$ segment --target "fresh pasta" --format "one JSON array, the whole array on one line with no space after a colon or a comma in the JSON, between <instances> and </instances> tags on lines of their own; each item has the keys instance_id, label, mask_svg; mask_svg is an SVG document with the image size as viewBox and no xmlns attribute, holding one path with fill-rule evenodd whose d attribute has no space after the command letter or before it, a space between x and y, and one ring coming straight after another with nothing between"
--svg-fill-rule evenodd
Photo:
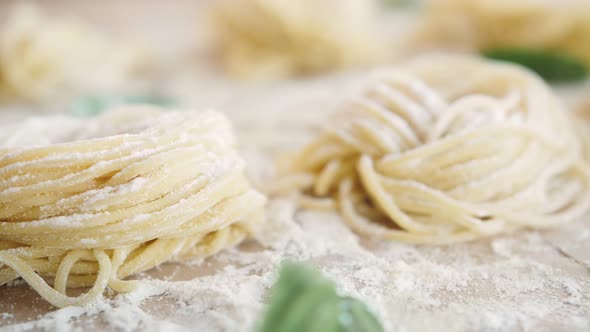
<instances>
[{"instance_id":1,"label":"fresh pasta","mask_svg":"<svg viewBox=\"0 0 590 332\"><path fill-rule=\"evenodd\" d=\"M78 92L95 89L112 89L120 86L123 82L127 83L144 69L147 62L146 52L140 47L131 44L123 45L108 40L80 22L73 20L47 18L35 7L29 4L16 7L0 27L0 93L3 98L19 98L40 101L68 96Z\"/></svg>"},{"instance_id":2,"label":"fresh pasta","mask_svg":"<svg viewBox=\"0 0 590 332\"><path fill-rule=\"evenodd\" d=\"M216 4L212 14L212 29L217 50L225 67L229 73L240 78L271 79L329 71L343 68L361 66L374 63L383 57L382 43L375 25L376 9L376 1L301 0L297 1L281 0L223 0Z\"/></svg>"},{"instance_id":3,"label":"fresh pasta","mask_svg":"<svg viewBox=\"0 0 590 332\"><path fill-rule=\"evenodd\" d=\"M60 141L38 146L0 148L0 285L20 277L52 305L59 307L91 303L108 287L121 293L134 289L136 282L123 279L168 261L203 258L238 243L252 233L263 219L264 196L252 189L244 174L244 163L235 150L230 125L225 117L216 112L161 112L155 109L131 108L107 113L81 127L74 141ZM67 296L67 288L90 287L87 293L76 297Z\"/></svg>"},{"instance_id":4,"label":"fresh pasta","mask_svg":"<svg viewBox=\"0 0 590 332\"><path fill-rule=\"evenodd\" d=\"M574 220L587 211L590 205L590 174L582 143L571 115L540 78L521 67L477 58L432 55L421 57L393 69L384 69L377 71L366 89L332 118L328 127L316 138L298 152L283 160L282 171L286 177L268 190L276 193L303 192L300 199L302 205L337 210L350 227L364 235L405 242L434 244L466 241L521 228L557 226Z\"/></svg>"},{"instance_id":5,"label":"fresh pasta","mask_svg":"<svg viewBox=\"0 0 590 332\"><path fill-rule=\"evenodd\" d=\"M470 50L485 50L501 47L514 47L553 50L559 50L584 62L590 66L590 3L585 0L565 0L559 1L537 0L431 0L426 3L424 22L418 32L415 43L422 46L446 46L457 49Z\"/></svg>"}]
</instances>

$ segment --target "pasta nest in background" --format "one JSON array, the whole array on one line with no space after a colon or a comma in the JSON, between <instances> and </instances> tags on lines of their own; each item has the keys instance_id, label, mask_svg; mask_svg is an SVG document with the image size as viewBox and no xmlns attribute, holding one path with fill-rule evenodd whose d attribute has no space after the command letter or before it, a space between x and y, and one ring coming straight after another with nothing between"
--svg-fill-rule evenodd
<instances>
[{"instance_id":1,"label":"pasta nest in background","mask_svg":"<svg viewBox=\"0 0 590 332\"><path fill-rule=\"evenodd\" d=\"M244 163L235 150L234 140L228 120L219 113L172 112L162 113L154 109L132 108L110 112L81 126L71 142L59 141L40 146L0 148L0 285L21 277L45 299L57 307L88 304L101 295L107 286L121 293L133 289L136 282L122 279L165 262L206 257L238 243L252 233L263 218L264 196L252 189L244 174ZM92 286L88 292L78 297L71 297L66 294L66 288Z\"/></svg>"},{"instance_id":2,"label":"pasta nest in background","mask_svg":"<svg viewBox=\"0 0 590 332\"><path fill-rule=\"evenodd\" d=\"M62 97L97 89L114 89L126 84L146 68L149 62L146 50L139 46L128 43L116 43L99 34L86 25L75 20L53 19L44 16L37 8L30 5L19 5L11 12L8 18L0 27L0 96L7 98L14 97L38 101Z\"/></svg>"},{"instance_id":3,"label":"pasta nest in background","mask_svg":"<svg viewBox=\"0 0 590 332\"><path fill-rule=\"evenodd\" d=\"M590 67L590 2L583 0L565 0L561 1L543 0L434 0L427 2L422 25L418 32L416 42L423 46L446 46L470 50L486 50L495 48L510 47L528 48L561 51L580 60Z\"/></svg>"},{"instance_id":4,"label":"pasta nest in background","mask_svg":"<svg viewBox=\"0 0 590 332\"><path fill-rule=\"evenodd\" d=\"M283 0L252 0L226 1L216 2L211 18L215 44L222 61L229 73L241 78L270 79L287 77L296 75L317 73L339 69L367 65L377 62L385 56L376 23L377 2L371 1L301 0L297 1Z\"/></svg>"},{"instance_id":5,"label":"pasta nest in background","mask_svg":"<svg viewBox=\"0 0 590 332\"><path fill-rule=\"evenodd\" d=\"M374 237L414 243L447 243L465 241L526 227L556 226L572 221L586 213L590 204L590 174L582 142L575 121L559 100L538 76L518 66L475 58L433 55L418 58L397 68L377 71L365 90L333 116L325 130L300 151L284 159L281 169L284 178L269 191L283 193L295 190L304 194L299 199L304 206L338 210L348 224L359 233Z\"/></svg>"}]
</instances>

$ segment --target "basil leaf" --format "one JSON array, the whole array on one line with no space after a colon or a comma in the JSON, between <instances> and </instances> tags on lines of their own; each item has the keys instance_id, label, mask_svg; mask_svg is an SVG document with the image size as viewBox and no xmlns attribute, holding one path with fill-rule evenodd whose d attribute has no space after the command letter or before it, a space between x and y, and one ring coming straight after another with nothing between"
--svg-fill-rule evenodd
<instances>
[{"instance_id":1,"label":"basil leaf","mask_svg":"<svg viewBox=\"0 0 590 332\"><path fill-rule=\"evenodd\" d=\"M340 303L341 307L341 325L345 328L339 331L353 332L351 331L362 332L384 331L380 323L365 304L356 299L348 297L344 297Z\"/></svg>"},{"instance_id":2,"label":"basil leaf","mask_svg":"<svg viewBox=\"0 0 590 332\"><path fill-rule=\"evenodd\" d=\"M285 263L281 268L278 279L271 291L271 296L265 318L260 331L278 331L276 332L288 331L294 328L299 328L299 324L308 321L307 317L300 314L307 309L312 308L318 301L322 300L327 302L331 300L339 300L335 290L331 284L321 276L319 272L304 266L292 263ZM318 293L322 294L322 298L315 298L313 293Z\"/></svg>"},{"instance_id":3,"label":"basil leaf","mask_svg":"<svg viewBox=\"0 0 590 332\"><path fill-rule=\"evenodd\" d=\"M331 312L325 308L338 308L339 298L332 284L326 281L323 285L318 284L300 294L286 309L280 323L273 331L288 332L311 331L318 331L315 321L320 321L322 326L330 326L333 331L338 325L338 310L331 310L332 316L323 316L318 315L320 311L327 313Z\"/></svg>"},{"instance_id":4,"label":"basil leaf","mask_svg":"<svg viewBox=\"0 0 590 332\"><path fill-rule=\"evenodd\" d=\"M322 276L320 272L304 265L292 263L284 263L280 270L278 279L271 291L270 300L263 319L258 329L259 332L297 332L301 331L312 332L382 332L383 330L378 320L363 303L352 298L339 296L333 283Z\"/></svg>"},{"instance_id":5,"label":"basil leaf","mask_svg":"<svg viewBox=\"0 0 590 332\"><path fill-rule=\"evenodd\" d=\"M419 4L419 0L382 0L384 8L401 8L414 7L418 5Z\"/></svg>"},{"instance_id":6,"label":"basil leaf","mask_svg":"<svg viewBox=\"0 0 590 332\"><path fill-rule=\"evenodd\" d=\"M491 59L506 61L522 65L536 72L543 78L549 82L572 82L581 80L585 78L587 74L587 68L575 58L552 51L516 48L501 48L499 49L494 49L483 52L484 56Z\"/></svg>"},{"instance_id":7,"label":"basil leaf","mask_svg":"<svg viewBox=\"0 0 590 332\"><path fill-rule=\"evenodd\" d=\"M167 97L155 95L130 95L116 96L94 95L88 95L77 98L72 105L70 110L70 114L81 117L90 117L95 116L112 107L121 105L136 104L147 104L168 107L176 105L176 102L172 99Z\"/></svg>"},{"instance_id":8,"label":"basil leaf","mask_svg":"<svg viewBox=\"0 0 590 332\"><path fill-rule=\"evenodd\" d=\"M275 331L281 324L285 315L288 313L290 307L302 293L310 289L319 278L313 270L290 263L285 263L281 268L278 279L271 291L271 297L266 315L261 331Z\"/></svg>"}]
</instances>

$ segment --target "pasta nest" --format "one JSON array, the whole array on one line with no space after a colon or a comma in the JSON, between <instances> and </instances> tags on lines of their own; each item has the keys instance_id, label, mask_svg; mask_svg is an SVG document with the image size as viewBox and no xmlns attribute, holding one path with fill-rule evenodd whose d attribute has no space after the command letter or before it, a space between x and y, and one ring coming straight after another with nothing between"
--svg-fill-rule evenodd
<instances>
[{"instance_id":1,"label":"pasta nest","mask_svg":"<svg viewBox=\"0 0 590 332\"><path fill-rule=\"evenodd\" d=\"M0 91L5 98L22 98L37 101L59 98L90 90L119 88L124 83L128 84L146 68L149 62L148 54L141 46L127 42L126 44L111 41L84 24L75 20L59 19L49 19L42 14L37 7L30 5L20 5L14 9L0 27Z\"/></svg>"},{"instance_id":2,"label":"pasta nest","mask_svg":"<svg viewBox=\"0 0 590 332\"><path fill-rule=\"evenodd\" d=\"M585 0L565 0L561 1L535 0L514 1L510 0L435 0L427 2L423 24L418 33L417 42L422 45L444 45L474 50L484 50L501 47L519 47L562 51L590 65L590 4Z\"/></svg>"},{"instance_id":3,"label":"pasta nest","mask_svg":"<svg viewBox=\"0 0 590 332\"><path fill-rule=\"evenodd\" d=\"M344 68L361 66L376 63L384 57L383 45L376 26L376 1L301 0L297 1L283 0L253 0L227 1L218 2L213 10L211 19L215 45L228 72L240 78L271 79L329 71Z\"/></svg>"},{"instance_id":4,"label":"pasta nest","mask_svg":"<svg viewBox=\"0 0 590 332\"><path fill-rule=\"evenodd\" d=\"M107 286L121 293L133 289L135 282L122 279L165 262L206 257L238 243L252 233L263 218L264 196L252 189L244 174L244 163L235 150L234 141L228 120L218 112L161 112L156 109L130 108L110 112L81 126L74 136L76 140L68 142L59 141L39 146L0 148L0 286L20 276L51 304L59 307L89 303L101 295ZM92 287L87 293L78 297L71 297L66 294L66 287Z\"/></svg>"},{"instance_id":5,"label":"pasta nest","mask_svg":"<svg viewBox=\"0 0 590 332\"><path fill-rule=\"evenodd\" d=\"M521 67L476 58L433 55L418 58L397 68L377 70L366 89L334 115L325 130L300 151L283 159L282 172L288 175L271 190L282 192L296 189L305 193L301 198L302 204L318 208L337 209L351 227L360 233L375 237L414 243L445 243L465 241L529 226L534 227L556 226L576 219L587 211L590 203L590 178L581 140L572 117L559 100L539 77Z\"/></svg>"}]
</instances>

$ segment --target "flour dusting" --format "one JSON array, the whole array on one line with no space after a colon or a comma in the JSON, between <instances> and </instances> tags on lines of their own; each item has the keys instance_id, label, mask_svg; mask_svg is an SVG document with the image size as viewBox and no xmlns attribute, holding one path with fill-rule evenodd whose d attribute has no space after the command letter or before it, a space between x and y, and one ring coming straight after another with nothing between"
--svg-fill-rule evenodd
<instances>
[{"instance_id":1,"label":"flour dusting","mask_svg":"<svg viewBox=\"0 0 590 332\"><path fill-rule=\"evenodd\" d=\"M54 310L28 293L28 287L18 282L0 289L1 294L11 305L0 302L0 331L83 331L101 329L120 331L250 331L256 326L280 263L286 259L306 262L320 269L336 283L340 292L360 298L375 311L389 331L590 331L590 266L568 254L567 243L587 244L589 220L568 224L558 230L542 231L525 231L470 243L447 246L422 246L376 241L360 237L348 229L337 214L300 210L289 198L271 200L267 209L267 222L256 239L203 261L163 265L139 276L143 281L138 289L126 294L107 294L97 302L85 307ZM232 100L216 106L227 112L236 125L238 142L247 161L247 168L256 183L264 185L272 171L272 156L278 151L303 143L309 130L319 123L318 106L328 109L336 91L344 91L348 81L338 78L339 83L319 81L286 84L235 95ZM37 308L34 315L23 315L23 309ZM286 114L298 114L293 121L285 121ZM143 185L140 179L126 191ZM246 112L256 108L256 115ZM187 93L200 90L187 88ZM288 105L284 101L297 99ZM24 301L27 296L37 299Z\"/></svg>"},{"instance_id":2,"label":"flour dusting","mask_svg":"<svg viewBox=\"0 0 590 332\"><path fill-rule=\"evenodd\" d=\"M149 273L139 289L110 299L106 298L84 308L64 308L48 314L37 320L3 328L17 331L33 329L64 331L91 328L106 328L119 331L150 330L195 331L241 331L254 327L264 305L265 298L274 280L277 266L285 259L305 261L319 268L336 282L341 292L361 298L378 313L389 331L428 331L444 326L450 331L552 330L543 327L558 324L570 331L584 331L590 327L590 283L587 270L573 263L555 268L550 261L560 255L536 233L525 233L493 240L447 247L422 247L361 240L340 222L335 214L297 211L293 203L287 200L273 200L269 207L269 222L259 237L259 243L251 242L223 253L211 260L180 265L169 264ZM206 271L205 275L192 279L192 274L199 270Z\"/></svg>"}]
</instances>

